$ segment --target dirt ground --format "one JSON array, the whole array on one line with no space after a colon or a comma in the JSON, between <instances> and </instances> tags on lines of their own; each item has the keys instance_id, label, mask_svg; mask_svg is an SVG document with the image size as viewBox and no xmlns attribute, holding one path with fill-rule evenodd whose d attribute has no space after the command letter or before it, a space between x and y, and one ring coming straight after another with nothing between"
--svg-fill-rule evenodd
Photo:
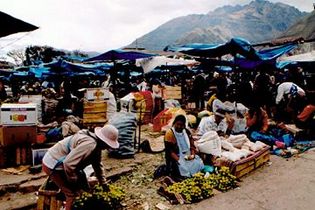
<instances>
[{"instance_id":1,"label":"dirt ground","mask_svg":"<svg viewBox=\"0 0 315 210\"><path fill-rule=\"evenodd\" d=\"M198 210L209 210L213 209L218 210L235 209L252 210L265 209L272 210L277 209L298 210L296 209L310 210L314 209L315 203L313 197L315 193L315 149L302 154L298 157L294 157L287 159L275 156L271 156L271 162L261 167L243 178L238 188L225 193L218 193L213 197L196 204L184 205L172 205L165 199L157 194L157 190L160 182L152 180L152 174L154 170L155 162L164 159L159 155L145 155L146 159L142 165L138 166L137 170L130 175L122 177L116 183L126 190L125 208L134 210L137 209L154 209L157 204L161 203L169 207L169 209ZM141 158L142 154L137 157Z\"/></svg>"},{"instance_id":2,"label":"dirt ground","mask_svg":"<svg viewBox=\"0 0 315 210\"><path fill-rule=\"evenodd\" d=\"M191 209L198 210L212 209L219 210L232 209L230 208L250 210L263 209L282 209L295 210L300 209L309 210L314 209L315 203L313 196L315 193L315 151L314 149L297 156L292 157L288 159L272 155L270 162L246 176L242 178L239 188L225 193L216 193L214 197L205 200L197 204L183 205L172 205L164 198L157 194L157 190L159 186L159 180L153 180L153 172L158 165L164 162L163 153L154 155L150 154L140 153L136 154L134 162L141 163L136 166L134 171L129 176L124 176L115 182L126 190L125 209L145 209L143 210L156 209L157 204L161 203L169 207L169 209L180 209L187 210ZM156 144L155 147L159 148L163 139L156 140L155 134L148 131L144 133L144 139L148 139L153 138ZM122 160L126 162L131 160ZM112 159L110 161L116 161Z\"/></svg>"}]
</instances>

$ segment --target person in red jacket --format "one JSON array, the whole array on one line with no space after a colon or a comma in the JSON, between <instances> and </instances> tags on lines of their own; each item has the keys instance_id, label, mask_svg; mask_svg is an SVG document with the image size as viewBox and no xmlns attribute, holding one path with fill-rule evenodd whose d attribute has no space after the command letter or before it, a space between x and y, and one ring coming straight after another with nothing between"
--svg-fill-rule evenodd
<instances>
[{"instance_id":1,"label":"person in red jacket","mask_svg":"<svg viewBox=\"0 0 315 210\"><path fill-rule=\"evenodd\" d=\"M310 98L309 103L308 105L304 107L303 111L297 115L295 122L298 128L306 129L306 133L311 136L314 135L315 137L315 130L314 132L315 124L315 96L311 94Z\"/></svg>"}]
</instances>

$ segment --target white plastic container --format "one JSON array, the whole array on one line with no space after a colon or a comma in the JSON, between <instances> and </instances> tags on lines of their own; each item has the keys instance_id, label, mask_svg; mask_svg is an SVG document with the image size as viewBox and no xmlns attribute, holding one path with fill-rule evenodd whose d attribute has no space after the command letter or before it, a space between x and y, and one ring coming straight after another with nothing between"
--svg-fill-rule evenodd
<instances>
[{"instance_id":1,"label":"white plastic container","mask_svg":"<svg viewBox=\"0 0 315 210\"><path fill-rule=\"evenodd\" d=\"M0 111L1 119L1 124L4 125L16 126L27 125L36 125L37 121L37 105L33 103L21 104L13 104L5 103L1 105L1 113Z\"/></svg>"}]
</instances>

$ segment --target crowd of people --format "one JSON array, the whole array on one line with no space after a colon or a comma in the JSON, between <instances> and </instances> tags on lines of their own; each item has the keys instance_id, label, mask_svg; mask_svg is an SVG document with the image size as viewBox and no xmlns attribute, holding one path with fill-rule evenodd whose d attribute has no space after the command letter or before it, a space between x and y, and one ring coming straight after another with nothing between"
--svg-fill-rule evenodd
<instances>
[{"instance_id":1,"label":"crowd of people","mask_svg":"<svg viewBox=\"0 0 315 210\"><path fill-rule=\"evenodd\" d=\"M78 125L78 119L82 118L83 112L84 89L91 87L103 87L109 89L111 101L114 105L114 111L119 111L118 99L130 92L143 91L151 91L154 98L155 108L152 112L152 118L165 108L160 92L164 85L177 85L182 87L182 95L181 106L186 108L188 103L195 103L194 111L203 111L208 110L211 114L197 120L196 131L197 135L201 136L210 131L214 131L220 136L244 133L253 141L259 140L266 144L280 148L289 147L293 140L285 134L274 131L275 127L269 124L272 119L278 127L284 123L294 123L300 128L304 129L310 138L315 137L314 131L315 123L315 105L314 88L306 81L300 68L295 68L286 73L269 71L266 66L262 66L257 73L249 72L220 73L204 72L193 75L189 74L169 74L152 77L142 76L130 77L128 82L116 76L108 75L102 78L59 78L58 80L46 81L33 80L15 82L7 89L5 81L0 81L0 102L17 102L20 95L42 95L43 99L42 110L42 124L49 124L56 120L60 124L66 119L65 127L73 131L62 135L62 140L49 150L44 158L43 169L61 189L66 195L68 203L66 209L71 209L71 204L77 191L77 186L73 185L78 181L79 172L87 163L92 163L101 183L105 183L99 156L102 149L118 148L118 132L116 128L107 126L95 128L94 132L74 126L72 130L72 124ZM174 120L171 128L165 133L165 154L168 171L175 176L190 177L204 167L203 161L198 155L192 134L187 127L187 118L183 115L178 115ZM72 141L65 137L71 135ZM81 150L83 146L90 149Z\"/></svg>"},{"instance_id":2,"label":"crowd of people","mask_svg":"<svg viewBox=\"0 0 315 210\"><path fill-rule=\"evenodd\" d=\"M294 124L304 131L303 139L314 139L315 135L315 94L313 84L307 84L302 72L300 68L295 68L280 76L264 69L267 66L263 66L257 74L253 75L244 73L236 76L237 80L231 75L216 72L210 80L205 74L200 74L196 76L193 83L191 100L195 102L197 110L201 111L206 109L212 113L201 118L196 127L196 134L200 136L207 135L207 132L215 132L220 136L228 137L230 135L246 134L247 138L253 142L262 142L272 148L284 149L293 146L294 138L293 134L286 129L285 124ZM180 115L175 118L172 128L166 132L165 137L166 157L166 164L171 174L176 177L188 177L201 167L203 163L200 163L190 132L185 126L185 117ZM185 170L185 165L189 165L190 170ZM204 100L208 100L205 107ZM207 89L211 94L206 94ZM190 161L188 164L184 161Z\"/></svg>"}]
</instances>

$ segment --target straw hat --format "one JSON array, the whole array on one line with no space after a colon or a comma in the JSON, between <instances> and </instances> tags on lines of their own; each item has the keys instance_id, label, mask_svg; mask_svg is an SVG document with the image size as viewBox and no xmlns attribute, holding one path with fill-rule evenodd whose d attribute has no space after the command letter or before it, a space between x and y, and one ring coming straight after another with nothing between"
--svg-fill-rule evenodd
<instances>
[{"instance_id":1,"label":"straw hat","mask_svg":"<svg viewBox=\"0 0 315 210\"><path fill-rule=\"evenodd\" d=\"M98 138L99 138L112 148L116 149L119 147L118 136L118 132L117 128L112 125L106 125L103 127L96 127L94 130L95 133Z\"/></svg>"}]
</instances>

